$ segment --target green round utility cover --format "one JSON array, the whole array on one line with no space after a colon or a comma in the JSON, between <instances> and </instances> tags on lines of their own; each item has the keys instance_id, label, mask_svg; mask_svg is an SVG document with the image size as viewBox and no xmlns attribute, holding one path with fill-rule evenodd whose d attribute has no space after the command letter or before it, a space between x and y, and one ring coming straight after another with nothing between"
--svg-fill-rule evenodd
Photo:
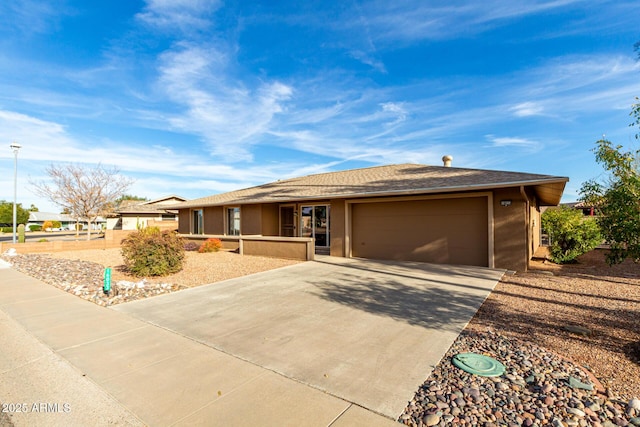
<instances>
[{"instance_id":1,"label":"green round utility cover","mask_svg":"<svg viewBox=\"0 0 640 427\"><path fill-rule=\"evenodd\" d=\"M474 353L461 353L453 356L453 364L464 371L481 376L489 377L502 375L505 371L504 365L490 357Z\"/></svg>"}]
</instances>

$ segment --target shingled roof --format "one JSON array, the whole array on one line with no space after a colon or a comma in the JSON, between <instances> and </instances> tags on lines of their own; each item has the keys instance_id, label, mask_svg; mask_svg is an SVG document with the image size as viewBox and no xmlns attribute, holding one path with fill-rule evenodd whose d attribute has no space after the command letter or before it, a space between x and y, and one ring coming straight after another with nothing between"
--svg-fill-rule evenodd
<instances>
[{"instance_id":1,"label":"shingled roof","mask_svg":"<svg viewBox=\"0 0 640 427\"><path fill-rule=\"evenodd\" d=\"M248 204L362 197L428 194L451 192L483 190L498 188L528 186L533 187L542 205L557 205L560 201L561 196L568 178L564 177L525 173L422 165L418 164L399 164L393 165L365 168L318 174L282 180L254 187L204 197L171 206L175 209L236 204Z\"/></svg>"},{"instance_id":2,"label":"shingled roof","mask_svg":"<svg viewBox=\"0 0 640 427\"><path fill-rule=\"evenodd\" d=\"M174 195L170 195L159 199L148 201L126 200L122 202L115 212L117 214L164 214L168 212L168 210L174 209L174 204L178 201L186 202L186 199L182 197Z\"/></svg>"}]
</instances>

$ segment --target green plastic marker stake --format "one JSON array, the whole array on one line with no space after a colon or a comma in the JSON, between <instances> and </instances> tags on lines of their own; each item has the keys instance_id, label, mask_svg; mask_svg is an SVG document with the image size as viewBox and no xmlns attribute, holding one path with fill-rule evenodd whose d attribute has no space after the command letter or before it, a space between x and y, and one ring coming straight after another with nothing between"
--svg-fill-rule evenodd
<instances>
[{"instance_id":1,"label":"green plastic marker stake","mask_svg":"<svg viewBox=\"0 0 640 427\"><path fill-rule=\"evenodd\" d=\"M110 269L109 267L105 269L103 277L104 277L103 292L108 295L109 295L111 288L111 267Z\"/></svg>"}]
</instances>

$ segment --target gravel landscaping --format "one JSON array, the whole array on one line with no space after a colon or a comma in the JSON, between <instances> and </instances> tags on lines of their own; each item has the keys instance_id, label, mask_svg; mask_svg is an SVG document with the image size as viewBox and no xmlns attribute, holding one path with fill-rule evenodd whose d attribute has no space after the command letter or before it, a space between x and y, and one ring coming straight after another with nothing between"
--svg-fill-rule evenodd
<instances>
[{"instance_id":1,"label":"gravel landscaping","mask_svg":"<svg viewBox=\"0 0 640 427\"><path fill-rule=\"evenodd\" d=\"M561 266L548 262L534 262L532 270L527 273L505 276L490 295L468 327L479 332L491 328L500 333L534 343L573 360L580 365L588 367L594 374L614 395L624 399L640 396L640 265L628 260L622 264L610 267L604 262L604 251L597 250L579 257L579 263Z\"/></svg>"},{"instance_id":2,"label":"gravel landscaping","mask_svg":"<svg viewBox=\"0 0 640 427\"><path fill-rule=\"evenodd\" d=\"M562 266L547 262L534 261L530 272L504 276L467 327L410 402L399 421L412 426L446 425L515 426L640 426L640 382L640 265L630 261L611 267L605 264L603 251L597 250L578 258L580 263ZM456 353L475 352L493 357L506 365L507 374L497 378L487 378L468 374L453 365L451 359ZM568 383L569 377L598 386L592 391L573 388Z\"/></svg>"},{"instance_id":3,"label":"gravel landscaping","mask_svg":"<svg viewBox=\"0 0 640 427\"><path fill-rule=\"evenodd\" d=\"M266 257L240 255L226 251L206 253L186 252L184 267L182 271L168 276L152 278L139 278L126 273L119 248L73 251L67 251L50 254L30 254L11 256L3 254L0 258L12 264L17 270L100 305L107 306L121 303L242 276L298 263L300 261ZM106 266L111 268L112 291L108 296L103 293L104 273Z\"/></svg>"},{"instance_id":4,"label":"gravel landscaping","mask_svg":"<svg viewBox=\"0 0 640 427\"><path fill-rule=\"evenodd\" d=\"M446 425L573 426L640 426L640 381L640 265L630 262L612 267L605 265L603 251L594 251L581 257L578 264L561 266L546 262L533 262L530 272L505 275L443 359L418 390L399 420L403 424L418 426ZM61 252L54 255L20 255L13 257L1 256L19 270L101 305L108 305L214 282L292 264L298 261L246 256L225 252L202 254L188 252L183 272L162 278L142 281L125 274L118 249ZM470 375L451 364L451 356L461 352L474 352L494 357L507 367L506 374L495 378ZM102 292L102 273L107 265L113 268L112 280L119 293L107 297ZM594 391L576 387L579 383L595 385Z\"/></svg>"},{"instance_id":5,"label":"gravel landscaping","mask_svg":"<svg viewBox=\"0 0 640 427\"><path fill-rule=\"evenodd\" d=\"M517 426L600 426L604 427L640 425L640 399L621 400L600 387L599 382L582 367L563 357L531 343L492 332L479 333L467 328L458 338L424 384L419 389L399 419L401 423L412 426L456 425L483 426L487 427L500 425ZM469 352L491 356L506 366L506 373L498 377L483 377L467 373L452 364L452 359L456 354ZM595 385L594 390L582 389L588 385Z\"/></svg>"}]
</instances>

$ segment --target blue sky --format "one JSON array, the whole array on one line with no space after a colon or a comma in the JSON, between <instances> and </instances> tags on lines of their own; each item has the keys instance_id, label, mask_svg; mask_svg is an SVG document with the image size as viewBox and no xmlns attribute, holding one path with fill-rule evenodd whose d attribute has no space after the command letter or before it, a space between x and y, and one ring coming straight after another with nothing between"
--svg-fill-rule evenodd
<instances>
[{"instance_id":1,"label":"blue sky","mask_svg":"<svg viewBox=\"0 0 640 427\"><path fill-rule=\"evenodd\" d=\"M153 199L172 194L193 198L307 174L404 162L440 165L443 154L453 155L453 166L528 172L570 177L563 201L575 201L582 181L602 175L591 150L603 134L616 143L637 149L629 111L640 92L640 67L632 45L639 40L640 1L634 0L598 1L429 1L317 1L113 0L100 2L81 0L12 0L0 4L0 199L13 201L13 155L8 145L13 141L24 145L19 154L18 201L26 207L33 203L42 210L59 212L59 208L33 194L30 182L44 180L47 166L66 162L111 165L136 181L128 193Z\"/></svg>"}]
</instances>

